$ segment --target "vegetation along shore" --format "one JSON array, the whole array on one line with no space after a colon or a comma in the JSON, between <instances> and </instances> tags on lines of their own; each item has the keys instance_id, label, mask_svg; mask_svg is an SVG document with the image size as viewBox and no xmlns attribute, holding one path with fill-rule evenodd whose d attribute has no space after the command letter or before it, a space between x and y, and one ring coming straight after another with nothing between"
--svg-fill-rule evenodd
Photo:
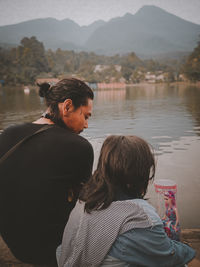
<instances>
[{"instance_id":1,"label":"vegetation along shore","mask_svg":"<svg viewBox=\"0 0 200 267\"><path fill-rule=\"evenodd\" d=\"M195 82L200 80L200 42L190 55L176 59L164 59L160 60L150 59L141 59L133 52L123 55L117 54L113 56L98 55L92 52L77 52L58 49L54 51L50 49L45 50L43 43L38 41L35 37L28 38L24 37L19 46L12 48L0 48L0 84L4 85L29 84L35 84L36 80L41 78L52 79L61 79L68 76L78 77L92 84L103 83L137 84L142 82L155 83L181 81L190 81Z\"/></svg>"}]
</instances>

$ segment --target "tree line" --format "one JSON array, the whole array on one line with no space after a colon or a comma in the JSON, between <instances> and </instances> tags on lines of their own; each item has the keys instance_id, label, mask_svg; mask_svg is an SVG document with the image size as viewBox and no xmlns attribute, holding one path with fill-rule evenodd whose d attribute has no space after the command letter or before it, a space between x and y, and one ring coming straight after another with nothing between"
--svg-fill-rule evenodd
<instances>
[{"instance_id":1,"label":"tree line","mask_svg":"<svg viewBox=\"0 0 200 267\"><path fill-rule=\"evenodd\" d=\"M49 50L46 51L42 42L40 42L34 37L29 38L25 37L21 41L19 46L11 49L0 48L0 80L4 80L5 84L34 84L36 79L40 77L42 78L51 77L61 78L73 75L89 82L120 82L122 79L127 82L139 82L144 79L144 74L147 72L155 72L162 71L168 73L168 77L169 81L173 81L176 73L181 71L192 81L200 80L200 43L194 50L192 54L188 58L187 62L183 65L173 62L166 64L153 60L142 60L136 56L134 52L124 55L104 56L93 53L81 52L67 51L59 49L55 51ZM97 69L96 65L106 66L100 70Z\"/></svg>"},{"instance_id":2,"label":"tree line","mask_svg":"<svg viewBox=\"0 0 200 267\"><path fill-rule=\"evenodd\" d=\"M200 41L199 41L197 46L189 56L186 62L183 66L182 69L182 71L189 80L194 82L199 81L200 81Z\"/></svg>"}]
</instances>

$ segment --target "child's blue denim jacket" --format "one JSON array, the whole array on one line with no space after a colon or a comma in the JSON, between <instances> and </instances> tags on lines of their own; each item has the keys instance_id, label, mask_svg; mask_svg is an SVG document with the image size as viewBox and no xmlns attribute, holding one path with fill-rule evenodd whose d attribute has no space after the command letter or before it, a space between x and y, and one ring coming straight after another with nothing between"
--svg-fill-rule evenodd
<instances>
[{"instance_id":1,"label":"child's blue denim jacket","mask_svg":"<svg viewBox=\"0 0 200 267\"><path fill-rule=\"evenodd\" d=\"M133 267L137 266L160 267L168 267L172 266L176 267L183 266L190 261L195 255L195 251L190 247L180 242L175 241L168 238L164 230L162 221L158 215L155 210L147 201L140 199L132 200L141 207L151 220L153 226L146 228L135 228L128 231L123 234L118 236L111 248L108 254L108 256L105 260L103 265L109 262L113 264L104 266L114 266Z\"/></svg>"}]
</instances>

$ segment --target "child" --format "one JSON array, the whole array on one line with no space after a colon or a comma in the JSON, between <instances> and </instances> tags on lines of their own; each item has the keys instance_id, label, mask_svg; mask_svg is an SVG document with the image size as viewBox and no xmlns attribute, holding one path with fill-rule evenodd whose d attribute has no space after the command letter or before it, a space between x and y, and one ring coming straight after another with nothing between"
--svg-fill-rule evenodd
<instances>
[{"instance_id":1,"label":"child","mask_svg":"<svg viewBox=\"0 0 200 267\"><path fill-rule=\"evenodd\" d=\"M164 196L166 211L165 215L162 220L163 220L164 228L167 234L171 239L175 240L180 241L180 229L178 211L176 205L175 194L171 191L167 191L169 192L165 192Z\"/></svg>"},{"instance_id":2,"label":"child","mask_svg":"<svg viewBox=\"0 0 200 267\"><path fill-rule=\"evenodd\" d=\"M96 170L91 178L84 186L75 207L72 211L64 232L62 244L57 254L58 263L59 267L74 267L117 266L121 267L140 266L156 267L169 266L182 266L193 259L195 254L194 250L185 244L171 240L166 234L164 230L162 221L152 206L144 199L149 181L153 179L155 171L155 164L154 157L148 144L141 138L134 136L110 136L104 141Z\"/></svg>"}]
</instances>

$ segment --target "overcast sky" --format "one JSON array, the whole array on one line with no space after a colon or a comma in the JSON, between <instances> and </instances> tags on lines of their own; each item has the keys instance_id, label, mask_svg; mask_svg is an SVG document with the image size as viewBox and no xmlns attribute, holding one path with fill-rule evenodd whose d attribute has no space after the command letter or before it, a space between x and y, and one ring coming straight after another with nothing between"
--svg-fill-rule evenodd
<instances>
[{"instance_id":1,"label":"overcast sky","mask_svg":"<svg viewBox=\"0 0 200 267\"><path fill-rule=\"evenodd\" d=\"M41 18L52 17L61 20L66 18L70 18L80 25L87 25L97 20L102 19L106 21L114 17L121 16L128 12L134 14L144 5L154 5L162 8L169 12L189 21L200 24L200 0L0 0L0 25L4 25L13 24L37 18Z\"/></svg>"}]
</instances>

